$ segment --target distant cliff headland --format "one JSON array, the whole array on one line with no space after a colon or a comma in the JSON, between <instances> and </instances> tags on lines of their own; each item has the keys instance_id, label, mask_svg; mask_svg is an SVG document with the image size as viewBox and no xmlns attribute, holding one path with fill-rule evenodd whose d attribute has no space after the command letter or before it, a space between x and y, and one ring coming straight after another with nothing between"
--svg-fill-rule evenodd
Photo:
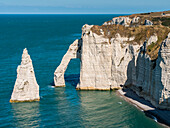
<instances>
[{"instance_id":1,"label":"distant cliff headland","mask_svg":"<svg viewBox=\"0 0 170 128\"><path fill-rule=\"evenodd\" d=\"M65 86L64 73L70 60L74 58L78 58L81 60L80 81L75 89L82 90L102 90L121 89L125 89L127 88L133 90L137 95L142 97L149 101L156 107L162 109L166 109L170 110L170 11L165 11L163 12L154 12L148 13L136 14L125 16L116 17L109 21L105 22L102 26L94 25L87 25L87 24L82 27L82 34L81 39L76 40L73 44L71 44L67 52L64 56L60 64L56 70L54 74L54 82L56 87L61 86Z\"/></svg>"}]
</instances>

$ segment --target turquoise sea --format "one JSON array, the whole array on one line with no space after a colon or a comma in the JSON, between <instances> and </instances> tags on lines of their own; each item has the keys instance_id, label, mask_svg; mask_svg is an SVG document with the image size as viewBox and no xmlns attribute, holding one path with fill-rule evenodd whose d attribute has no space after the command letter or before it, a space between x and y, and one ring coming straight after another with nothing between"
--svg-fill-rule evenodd
<instances>
[{"instance_id":1,"label":"turquoise sea","mask_svg":"<svg viewBox=\"0 0 170 128\"><path fill-rule=\"evenodd\" d=\"M66 84L66 88L53 88L53 74L67 50L70 44L76 39L81 37L81 27L85 24L93 24L100 25L118 15L0 15L0 127L6 128L4 127L10 128L14 127L19 128L25 128L29 127L34 128L45 127L54 128L76 128L80 127L85 128L97 127L110 128L160 128L161 126L153 120L149 118L141 111L134 106L126 102L113 91L78 91L74 89L79 80L80 65L80 61L77 59L71 61L65 74ZM41 98L40 102L22 103L9 103L10 98L14 85L17 73L16 72L17 67L21 61L22 50L26 47L27 48L33 62L35 73L40 89L40 94Z\"/></svg>"}]
</instances>

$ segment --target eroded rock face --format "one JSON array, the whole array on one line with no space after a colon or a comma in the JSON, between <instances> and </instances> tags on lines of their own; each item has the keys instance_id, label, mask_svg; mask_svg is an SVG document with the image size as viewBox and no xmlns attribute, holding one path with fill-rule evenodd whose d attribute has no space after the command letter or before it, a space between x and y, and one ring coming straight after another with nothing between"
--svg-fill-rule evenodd
<instances>
[{"instance_id":1,"label":"eroded rock face","mask_svg":"<svg viewBox=\"0 0 170 128\"><path fill-rule=\"evenodd\" d=\"M140 17L135 16L131 21L131 24L138 23L140 18Z\"/></svg>"},{"instance_id":2,"label":"eroded rock face","mask_svg":"<svg viewBox=\"0 0 170 128\"><path fill-rule=\"evenodd\" d=\"M122 85L127 84L133 81L133 75L130 77L131 81L126 82L127 78L127 70L130 71L127 68L130 61L135 58L137 50L139 50L140 46L139 45L135 45L133 46L126 43L128 41L133 41L134 37L129 38L127 37L122 37L117 33L115 36L115 38L109 39L102 35L98 35L94 33L89 29L85 29L90 27L87 25L83 27L82 37L81 60L80 82L77 86L77 89L84 90L102 90L119 89L121 84ZM135 62L131 64L131 67L134 72L135 70Z\"/></svg>"},{"instance_id":3,"label":"eroded rock face","mask_svg":"<svg viewBox=\"0 0 170 128\"><path fill-rule=\"evenodd\" d=\"M153 23L149 20L146 19L144 25L153 25Z\"/></svg>"},{"instance_id":4,"label":"eroded rock face","mask_svg":"<svg viewBox=\"0 0 170 128\"><path fill-rule=\"evenodd\" d=\"M169 109L170 111L170 80L169 82L170 76L170 67L169 63L170 53L170 36L168 36L163 42L161 48L160 48L158 57L156 61L151 61L148 55L146 54L145 53L146 50L143 46L139 53L136 62L136 74L134 74L136 77L136 84L135 84L130 88L133 90L140 96L148 100L155 106L162 109Z\"/></svg>"},{"instance_id":5,"label":"eroded rock face","mask_svg":"<svg viewBox=\"0 0 170 128\"><path fill-rule=\"evenodd\" d=\"M157 42L158 38L156 34L154 34L154 35L150 37L147 43L147 45L151 45L153 43Z\"/></svg>"},{"instance_id":6,"label":"eroded rock face","mask_svg":"<svg viewBox=\"0 0 170 128\"><path fill-rule=\"evenodd\" d=\"M124 87L130 88L135 91L138 95L143 97L151 102L155 106L159 108L166 109L170 109L170 100L169 102L170 96L170 64L169 60L170 60L170 50L169 46L170 42L170 33L167 38L163 43L161 48L159 52L158 60L151 60L148 54L146 54L147 48L152 42L156 42L158 39L157 35L150 36L149 40L144 42L141 44L133 42L136 37L121 37L118 32L113 38L108 38L102 34L103 30L101 28L99 35L91 31L92 26L85 24L82 29L81 46L78 51L80 51L79 54L81 62L80 81L76 88L79 90L103 90L118 89ZM75 58L75 56L72 56L67 59L66 67L71 58ZM62 67L61 74L64 76L64 71L66 70ZM77 52L77 46L73 53ZM62 82L64 85L64 77L62 78ZM65 54L74 54L68 50L69 53ZM58 67L55 74L57 77ZM63 62L59 65L64 65ZM127 42L131 41L131 43Z\"/></svg>"},{"instance_id":7,"label":"eroded rock face","mask_svg":"<svg viewBox=\"0 0 170 128\"><path fill-rule=\"evenodd\" d=\"M18 66L17 71L17 78L14 87L11 97L10 102L16 102L33 101L38 101L40 99L39 94L39 85L38 85L36 80L32 63L32 61L29 54L28 53L27 49L25 48L23 51L21 65Z\"/></svg>"},{"instance_id":8,"label":"eroded rock face","mask_svg":"<svg viewBox=\"0 0 170 128\"><path fill-rule=\"evenodd\" d=\"M81 61L80 81L81 82L77 85L77 89L86 90L110 90L110 86L111 68L111 50L110 46L109 39L104 37L103 35L100 36L92 32L89 28L93 27L85 24L82 29L82 36Z\"/></svg>"},{"instance_id":9,"label":"eroded rock face","mask_svg":"<svg viewBox=\"0 0 170 128\"><path fill-rule=\"evenodd\" d=\"M80 49L79 51L80 43L82 41L75 40L70 46L67 52L64 56L60 64L57 68L54 73L54 81L55 87L64 87L65 85L64 74L71 59L78 58L80 57Z\"/></svg>"},{"instance_id":10,"label":"eroded rock face","mask_svg":"<svg viewBox=\"0 0 170 128\"><path fill-rule=\"evenodd\" d=\"M169 32L167 39L164 40L159 51L158 59L156 61L155 74L155 78L156 82L155 86L157 89L157 94L159 91L159 95L155 94L156 97L157 95L156 99L158 99L155 104L159 104L158 107L166 109L167 107L170 111L170 34ZM156 87L159 86L158 88Z\"/></svg>"},{"instance_id":11,"label":"eroded rock face","mask_svg":"<svg viewBox=\"0 0 170 128\"><path fill-rule=\"evenodd\" d=\"M127 27L132 24L140 22L139 21L140 17L136 17L132 18L125 16L123 17L117 17L113 18L110 22L106 22L102 25L111 25L116 24L123 25Z\"/></svg>"}]
</instances>

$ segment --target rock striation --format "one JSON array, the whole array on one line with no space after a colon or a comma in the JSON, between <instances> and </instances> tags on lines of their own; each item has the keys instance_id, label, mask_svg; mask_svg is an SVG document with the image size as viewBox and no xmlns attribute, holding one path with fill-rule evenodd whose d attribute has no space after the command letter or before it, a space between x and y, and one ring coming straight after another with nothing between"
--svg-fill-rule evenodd
<instances>
[{"instance_id":1,"label":"rock striation","mask_svg":"<svg viewBox=\"0 0 170 128\"><path fill-rule=\"evenodd\" d=\"M38 101L40 100L39 93L39 85L38 85L36 80L32 63L32 61L29 54L28 53L27 49L25 48L23 51L21 65L18 66L17 71L17 78L14 87L11 97L10 102L17 102L34 101Z\"/></svg>"},{"instance_id":2,"label":"rock striation","mask_svg":"<svg viewBox=\"0 0 170 128\"><path fill-rule=\"evenodd\" d=\"M82 27L82 34L81 39L71 44L72 50L68 50L61 63L54 73L54 80L55 86L65 85L64 78L64 73L70 60L74 58L80 58L81 63L80 76L80 81L75 89L82 90L107 90L125 88L129 88L133 90L137 95L142 97L151 102L156 108L166 109L170 110L170 50L170 30L166 23L166 19L163 21L158 21L165 25L161 25L157 24L158 22L154 22L153 21L154 27L149 23L145 24L146 17L149 17L148 22L156 20L146 14L136 15L132 15L127 18L127 16L123 17L115 18L114 17L112 21L106 22L101 26L93 25L87 25L87 24ZM155 14L151 13L150 15L161 15L161 13ZM76 56L78 53L79 57Z\"/></svg>"},{"instance_id":3,"label":"rock striation","mask_svg":"<svg viewBox=\"0 0 170 128\"><path fill-rule=\"evenodd\" d=\"M77 89L86 90L110 90L110 85L111 69L110 71L111 65L111 50L109 46L109 39L104 37L103 35L97 35L97 34L92 32L91 29L94 26L84 25L82 29L82 37L81 56L81 63L80 78L80 82L77 86Z\"/></svg>"},{"instance_id":4,"label":"rock striation","mask_svg":"<svg viewBox=\"0 0 170 128\"><path fill-rule=\"evenodd\" d=\"M154 106L163 109L169 109L170 111L170 74L170 66L169 62L170 54L170 33L169 33L167 38L162 42L161 47L158 54L158 58L156 60L152 61L146 53L146 49L147 48L143 47L142 48L138 54L138 56L136 60L135 70L137 71L132 74L135 76L134 82L135 80L136 82L137 83L133 83L131 87L129 87L137 93L137 94L145 99L150 101Z\"/></svg>"},{"instance_id":5,"label":"rock striation","mask_svg":"<svg viewBox=\"0 0 170 128\"><path fill-rule=\"evenodd\" d=\"M128 26L129 26L130 22L133 21L131 22L135 21L133 20L128 17L116 17L111 20L113 21L106 23L105 21L104 25L108 25L117 24Z\"/></svg>"},{"instance_id":6,"label":"rock striation","mask_svg":"<svg viewBox=\"0 0 170 128\"><path fill-rule=\"evenodd\" d=\"M65 83L64 76L65 70L66 70L69 63L71 59L77 58L81 57L79 56L80 52L79 54L80 51L78 51L80 46L79 47L79 42L80 41L76 40L72 43L74 44L71 44L67 52L64 56L60 64L57 68L54 73L54 81L55 87L65 87Z\"/></svg>"},{"instance_id":7,"label":"rock striation","mask_svg":"<svg viewBox=\"0 0 170 128\"><path fill-rule=\"evenodd\" d=\"M122 25L128 27L134 24L142 24L142 19L139 18L141 17L136 16L132 18L128 17L124 16L126 17L116 17L114 18L110 21L104 23L103 25L114 25L114 24L118 25ZM145 25L153 25L153 22L149 20L145 19L144 24Z\"/></svg>"},{"instance_id":8,"label":"rock striation","mask_svg":"<svg viewBox=\"0 0 170 128\"><path fill-rule=\"evenodd\" d=\"M106 22L102 25L111 25L116 24L123 25L127 27L132 24L140 22L139 21L140 17L134 17L132 18L128 17L124 16L126 17L116 17L111 20L112 21Z\"/></svg>"}]
</instances>

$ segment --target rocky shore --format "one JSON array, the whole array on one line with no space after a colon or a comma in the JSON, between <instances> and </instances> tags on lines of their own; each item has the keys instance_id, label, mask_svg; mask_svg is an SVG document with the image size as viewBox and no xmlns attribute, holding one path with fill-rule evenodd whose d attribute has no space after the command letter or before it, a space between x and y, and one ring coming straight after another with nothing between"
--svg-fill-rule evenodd
<instances>
[{"instance_id":1,"label":"rocky shore","mask_svg":"<svg viewBox=\"0 0 170 128\"><path fill-rule=\"evenodd\" d=\"M145 113L145 115L153 119L157 122L164 126L165 127L170 127L170 111L166 110L163 110L155 108L151 103L143 98L138 96L133 90L126 88L128 89L123 89L117 90L117 94L127 101L128 102L134 105Z\"/></svg>"}]
</instances>

